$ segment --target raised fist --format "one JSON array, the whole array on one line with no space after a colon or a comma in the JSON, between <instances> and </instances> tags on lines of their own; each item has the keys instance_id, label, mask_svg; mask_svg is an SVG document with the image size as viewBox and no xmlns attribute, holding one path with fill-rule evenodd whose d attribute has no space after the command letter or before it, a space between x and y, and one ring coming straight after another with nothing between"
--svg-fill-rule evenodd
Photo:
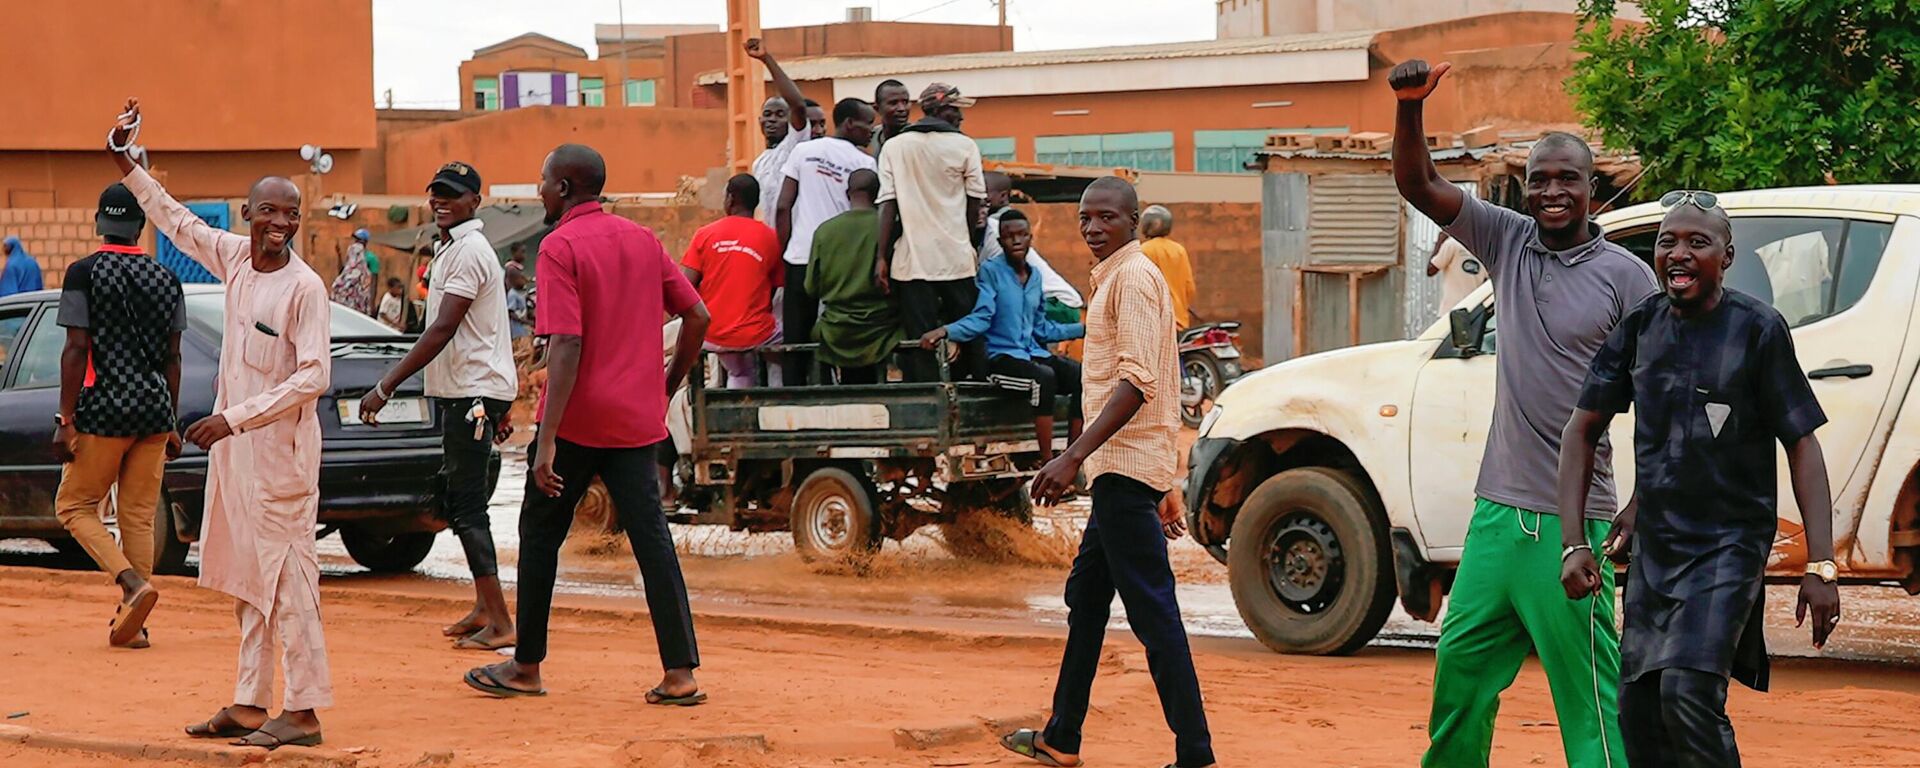
<instances>
[{"instance_id":1,"label":"raised fist","mask_svg":"<svg viewBox=\"0 0 1920 768\"><path fill-rule=\"evenodd\" d=\"M748 56L757 60L764 60L768 54L764 46L763 41L759 38L749 38L745 45L746 52Z\"/></svg>"},{"instance_id":2,"label":"raised fist","mask_svg":"<svg viewBox=\"0 0 1920 768\"><path fill-rule=\"evenodd\" d=\"M1423 101L1432 93L1439 82L1451 68L1450 62L1443 62L1436 66L1430 67L1426 61L1421 59L1411 59L1396 66L1389 75L1388 82L1395 92L1396 97L1401 101Z\"/></svg>"}]
</instances>

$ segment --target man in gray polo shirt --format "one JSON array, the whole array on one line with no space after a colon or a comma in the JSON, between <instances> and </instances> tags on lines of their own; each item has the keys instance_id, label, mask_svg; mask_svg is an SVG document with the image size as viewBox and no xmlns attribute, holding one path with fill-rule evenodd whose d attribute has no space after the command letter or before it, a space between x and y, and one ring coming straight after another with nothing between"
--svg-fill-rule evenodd
<instances>
[{"instance_id":1,"label":"man in gray polo shirt","mask_svg":"<svg viewBox=\"0 0 1920 768\"><path fill-rule=\"evenodd\" d=\"M1389 79L1398 100L1393 174L1402 196L1478 257L1491 273L1500 337L1493 418L1476 489L1478 499L1438 645L1428 751L1422 765L1467 768L1488 765L1500 693L1512 683L1529 650L1536 650L1551 687L1569 768L1609 768L1626 765L1618 723L1620 663L1612 571L1604 571L1602 591L1581 601L1568 601L1559 581L1563 556L1556 484L1561 431L1575 406L1590 362L1620 319L1657 289L1652 268L1609 240L1587 216L1593 187L1593 154L1583 139L1552 133L1538 141L1529 156L1525 186L1530 217L1471 198L1438 174L1424 142L1423 104L1450 65L1411 60L1396 67ZM1588 548L1600 549L1616 507L1608 445L1602 440L1583 522Z\"/></svg>"}]
</instances>

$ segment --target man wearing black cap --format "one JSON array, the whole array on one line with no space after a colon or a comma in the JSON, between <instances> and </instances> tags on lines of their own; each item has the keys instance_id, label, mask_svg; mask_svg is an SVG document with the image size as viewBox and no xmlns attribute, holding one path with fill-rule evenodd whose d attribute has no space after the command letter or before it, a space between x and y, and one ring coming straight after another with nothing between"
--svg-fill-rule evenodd
<instances>
[{"instance_id":1,"label":"man wearing black cap","mask_svg":"<svg viewBox=\"0 0 1920 768\"><path fill-rule=\"evenodd\" d=\"M180 370L180 337L186 323L179 278L137 247L146 219L134 194L118 182L101 193L95 227L104 241L98 250L67 268L57 320L68 332L61 360L61 394L52 449L64 466L55 504L60 522L122 590L121 600L108 637L112 647L149 648L144 622L159 598L150 582L155 552L153 530L165 460L178 454L181 443L176 424ZM118 546L102 523L97 510L117 481L117 515L121 536Z\"/></svg>"},{"instance_id":2,"label":"man wearing black cap","mask_svg":"<svg viewBox=\"0 0 1920 768\"><path fill-rule=\"evenodd\" d=\"M482 180L477 171L466 163L452 162L441 167L428 186L430 205L440 232L428 277L427 317L434 318L409 353L361 400L361 419L377 425L396 387L424 368L426 394L435 401L443 431L444 474L447 480L447 517L464 550L473 576L477 602L468 616L442 630L463 650L492 650L516 644L516 632L501 589L487 506L495 486L488 470L494 444L511 434L507 412L518 391L506 299L505 273L475 214L481 199Z\"/></svg>"},{"instance_id":3,"label":"man wearing black cap","mask_svg":"<svg viewBox=\"0 0 1920 768\"><path fill-rule=\"evenodd\" d=\"M932 83L921 93L920 104L925 117L904 129L881 155L876 166L880 180L878 246L875 265L875 282L898 298L905 332L913 339L969 314L977 299L977 248L983 233L986 187L979 147L960 131L962 109L975 103L950 84ZM903 356L903 370L912 382L938 378L931 352L915 352ZM985 346L977 340L961 346L960 373L977 378L985 370Z\"/></svg>"}]
</instances>

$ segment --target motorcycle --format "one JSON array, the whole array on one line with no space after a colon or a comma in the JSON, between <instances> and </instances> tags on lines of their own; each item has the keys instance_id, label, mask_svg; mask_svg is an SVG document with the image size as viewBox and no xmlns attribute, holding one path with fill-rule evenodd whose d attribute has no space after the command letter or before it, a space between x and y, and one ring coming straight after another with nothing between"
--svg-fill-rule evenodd
<instances>
[{"instance_id":1,"label":"motorcycle","mask_svg":"<svg viewBox=\"0 0 1920 768\"><path fill-rule=\"evenodd\" d=\"M1177 346L1182 370L1181 412L1183 424L1192 428L1199 428L1212 403L1226 386L1244 374L1239 346L1239 322L1200 323L1179 333Z\"/></svg>"}]
</instances>

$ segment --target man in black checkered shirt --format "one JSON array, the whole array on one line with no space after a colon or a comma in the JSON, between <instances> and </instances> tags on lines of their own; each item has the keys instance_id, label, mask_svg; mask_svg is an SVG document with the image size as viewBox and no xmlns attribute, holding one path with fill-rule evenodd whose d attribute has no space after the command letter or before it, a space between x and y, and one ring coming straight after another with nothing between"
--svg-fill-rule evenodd
<instances>
[{"instance_id":1,"label":"man in black checkered shirt","mask_svg":"<svg viewBox=\"0 0 1920 768\"><path fill-rule=\"evenodd\" d=\"M64 465L56 500L57 515L67 530L122 589L121 599L108 639L114 647L149 648L144 622L159 598L150 581L156 548L153 531L165 461L178 455L182 441L177 429L181 334L185 326L183 295L179 278L136 246L146 219L133 193L117 182L102 193L95 225L104 242L96 252L71 265L65 275L57 322L68 330L61 362L61 393L53 449ZM117 482L118 546L100 518L100 505Z\"/></svg>"}]
</instances>

